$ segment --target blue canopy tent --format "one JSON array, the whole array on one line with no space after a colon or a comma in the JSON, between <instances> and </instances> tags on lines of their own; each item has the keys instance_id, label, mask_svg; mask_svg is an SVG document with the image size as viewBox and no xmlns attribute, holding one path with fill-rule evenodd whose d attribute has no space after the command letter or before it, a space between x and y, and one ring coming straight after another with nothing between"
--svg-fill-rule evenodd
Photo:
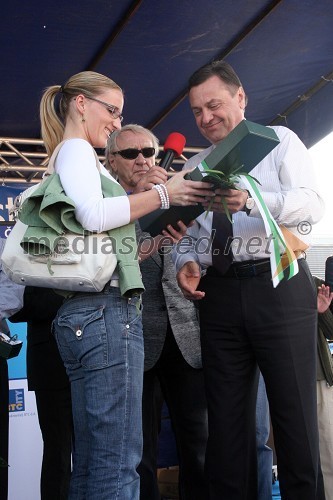
<instances>
[{"instance_id":1,"label":"blue canopy tent","mask_svg":"<svg viewBox=\"0 0 333 500\"><path fill-rule=\"evenodd\" d=\"M187 139L186 157L208 144L197 130L186 96L187 78L200 66L214 59L223 58L232 64L242 81L249 98L246 116L250 120L266 125L281 124L290 126L309 148L333 129L333 6L331 0L199 0L83 0L79 2L31 0L27 2L13 0L2 7L2 28L0 34L2 69L0 83L1 116L0 123L0 177L6 182L29 182L40 177L47 159L40 138L38 106L42 90L50 84L62 84L71 74L89 69L110 75L125 91L124 123L135 122L152 129L163 144L170 131L180 131Z\"/></svg>"}]
</instances>

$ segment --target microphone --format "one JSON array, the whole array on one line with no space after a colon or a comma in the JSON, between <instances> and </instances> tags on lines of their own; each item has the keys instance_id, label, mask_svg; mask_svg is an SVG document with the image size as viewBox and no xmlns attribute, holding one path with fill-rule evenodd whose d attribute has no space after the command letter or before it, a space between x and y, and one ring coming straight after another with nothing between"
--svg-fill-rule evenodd
<instances>
[{"instance_id":1,"label":"microphone","mask_svg":"<svg viewBox=\"0 0 333 500\"><path fill-rule=\"evenodd\" d=\"M177 157L181 155L185 146L186 138L181 134L177 132L172 132L167 138L164 145L164 155L159 164L159 166L163 168L167 171L169 170L175 157Z\"/></svg>"}]
</instances>

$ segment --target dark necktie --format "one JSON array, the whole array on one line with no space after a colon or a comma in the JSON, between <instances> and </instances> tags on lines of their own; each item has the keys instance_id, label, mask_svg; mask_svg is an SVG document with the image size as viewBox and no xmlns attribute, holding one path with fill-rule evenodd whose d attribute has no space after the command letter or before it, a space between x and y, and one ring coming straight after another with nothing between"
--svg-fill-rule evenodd
<instances>
[{"instance_id":1,"label":"dark necktie","mask_svg":"<svg viewBox=\"0 0 333 500\"><path fill-rule=\"evenodd\" d=\"M233 233L232 228L232 224L224 213L213 212L212 229L212 234L215 229L215 235L212 242L212 265L222 275L226 273L232 263L233 257L231 246Z\"/></svg>"}]
</instances>

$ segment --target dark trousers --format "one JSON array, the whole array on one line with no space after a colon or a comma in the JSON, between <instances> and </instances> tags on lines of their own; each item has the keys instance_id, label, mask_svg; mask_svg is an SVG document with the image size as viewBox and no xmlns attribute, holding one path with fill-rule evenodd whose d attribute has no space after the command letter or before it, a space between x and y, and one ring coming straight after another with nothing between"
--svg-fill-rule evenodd
<instances>
[{"instance_id":1,"label":"dark trousers","mask_svg":"<svg viewBox=\"0 0 333 500\"><path fill-rule=\"evenodd\" d=\"M9 420L8 406L9 404L9 394L8 371L7 360L1 357L0 358L0 457L8 463L8 442ZM7 500L8 490L8 467L0 467L0 500Z\"/></svg>"},{"instance_id":2,"label":"dark trousers","mask_svg":"<svg viewBox=\"0 0 333 500\"><path fill-rule=\"evenodd\" d=\"M284 500L314 500L322 497L317 489L318 465L319 461L316 404L316 294L306 262L301 260L299 274L289 281L284 280L274 290L269 272L255 277L240 279L211 276L204 276L198 289L206 291L206 297L200 302L201 338L209 420L209 438L207 447L206 466L209 483L209 500L257 500L257 470L255 435L255 414L257 371L258 364L265 381L270 407L278 465L281 495Z\"/></svg>"},{"instance_id":3,"label":"dark trousers","mask_svg":"<svg viewBox=\"0 0 333 500\"><path fill-rule=\"evenodd\" d=\"M41 429L43 441L43 453L41 477L41 500L67 500L71 473L71 457L73 430L71 404L70 387L65 389L53 390L36 390L35 392L39 423Z\"/></svg>"},{"instance_id":4,"label":"dark trousers","mask_svg":"<svg viewBox=\"0 0 333 500\"><path fill-rule=\"evenodd\" d=\"M144 374L143 399L143 454L142 461L138 469L140 476L140 500L155 500L160 498L157 485L156 473L158 438L161 405L159 398L156 398L156 381L159 381L163 396L167 404L177 446L180 474L179 481L180 499L185 500L202 500L206 499L207 486L204 479L204 461L207 439L207 412L202 369L194 369L185 361L177 345L169 325L165 342L161 356L155 366Z\"/></svg>"}]
</instances>

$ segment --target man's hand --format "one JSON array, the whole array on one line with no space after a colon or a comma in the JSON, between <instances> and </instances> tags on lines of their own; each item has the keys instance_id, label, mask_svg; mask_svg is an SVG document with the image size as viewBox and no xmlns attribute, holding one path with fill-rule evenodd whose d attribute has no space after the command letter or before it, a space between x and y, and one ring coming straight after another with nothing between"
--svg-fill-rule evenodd
<instances>
[{"instance_id":1,"label":"man's hand","mask_svg":"<svg viewBox=\"0 0 333 500\"><path fill-rule=\"evenodd\" d=\"M139 243L139 256L140 262L142 262L162 248L164 247L164 251L168 254L174 244L180 241L186 233L187 227L193 225L194 221L191 221L188 226L185 225L182 221L178 221L177 225L178 227L178 231L176 228L169 224L166 229L162 231L162 234L144 239Z\"/></svg>"},{"instance_id":2,"label":"man's hand","mask_svg":"<svg viewBox=\"0 0 333 500\"><path fill-rule=\"evenodd\" d=\"M248 197L248 192L243 190L229 189L216 189L213 203L211 205L211 199L208 199L202 204L207 211L208 207L211 211L225 213L225 211L221 199L221 195L223 196L229 210L231 214L235 213L244 209L245 204Z\"/></svg>"},{"instance_id":3,"label":"man's hand","mask_svg":"<svg viewBox=\"0 0 333 500\"><path fill-rule=\"evenodd\" d=\"M329 307L332 301L333 297L333 292L330 292L330 287L323 284L318 288L317 301L317 305L318 313L324 313Z\"/></svg>"},{"instance_id":4,"label":"man's hand","mask_svg":"<svg viewBox=\"0 0 333 500\"><path fill-rule=\"evenodd\" d=\"M180 219L177 223L177 228L175 227L170 224L165 228L167 229L162 230L162 235L165 237L168 244L172 243L176 243L180 241L186 233L188 227L191 227L195 221L191 221L187 227ZM163 247L163 241L162 243L161 247L162 245Z\"/></svg>"},{"instance_id":5,"label":"man's hand","mask_svg":"<svg viewBox=\"0 0 333 500\"><path fill-rule=\"evenodd\" d=\"M180 270L177 274L177 278L178 284L182 291L184 296L189 300L198 300L202 299L205 295L205 293L197 290L201 278L200 269L198 263L192 261L186 263Z\"/></svg>"}]
</instances>

